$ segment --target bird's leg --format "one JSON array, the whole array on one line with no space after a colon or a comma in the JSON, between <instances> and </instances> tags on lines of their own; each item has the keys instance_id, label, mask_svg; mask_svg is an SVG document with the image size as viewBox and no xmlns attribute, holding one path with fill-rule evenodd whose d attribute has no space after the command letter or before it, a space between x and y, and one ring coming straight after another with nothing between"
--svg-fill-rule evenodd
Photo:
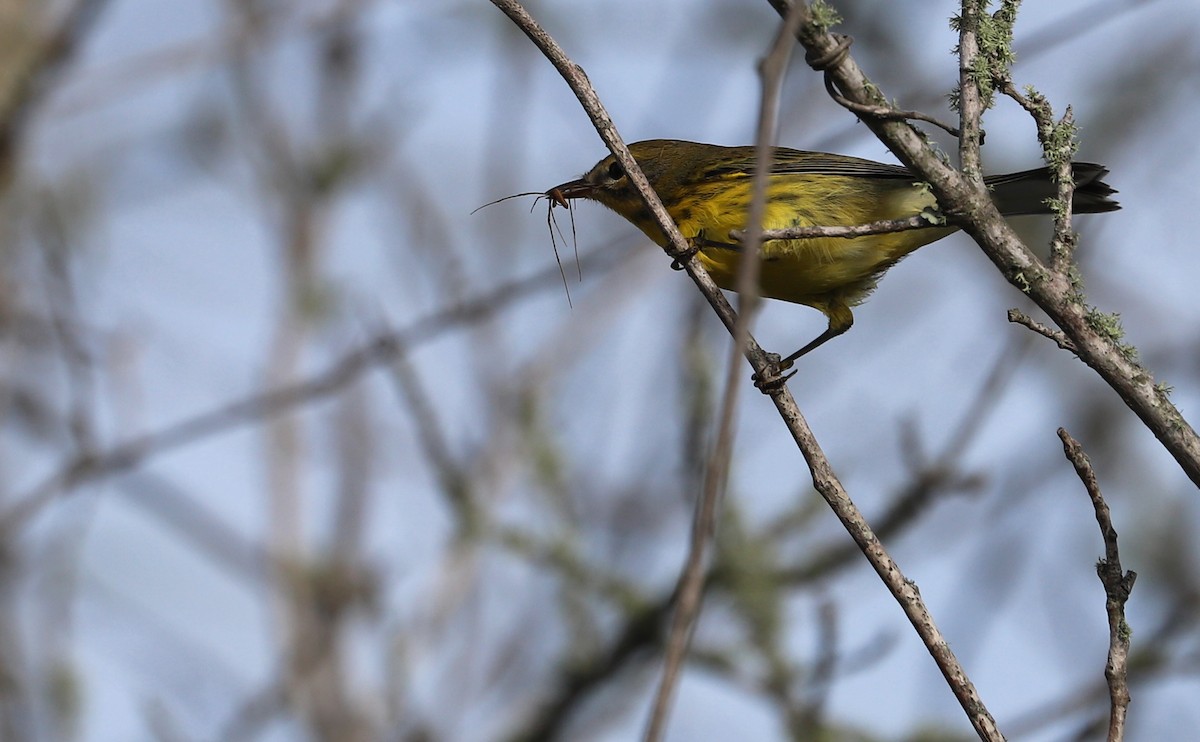
<instances>
[{"instance_id":1,"label":"bird's leg","mask_svg":"<svg viewBox=\"0 0 1200 742\"><path fill-rule=\"evenodd\" d=\"M779 366L780 370L785 370L791 367L795 361L830 340L844 333L849 329L850 325L840 326L835 326L831 323L829 327L820 335L804 346L780 361Z\"/></svg>"},{"instance_id":2,"label":"bird's leg","mask_svg":"<svg viewBox=\"0 0 1200 742\"><path fill-rule=\"evenodd\" d=\"M764 393L769 393L783 384L797 372L785 374L795 361L830 340L846 332L853 324L853 316L850 308L839 302L830 304L822 309L829 318L829 324L825 331L795 352L780 360L778 354L770 354L771 362L761 377L756 373L752 378L755 386Z\"/></svg>"}]
</instances>

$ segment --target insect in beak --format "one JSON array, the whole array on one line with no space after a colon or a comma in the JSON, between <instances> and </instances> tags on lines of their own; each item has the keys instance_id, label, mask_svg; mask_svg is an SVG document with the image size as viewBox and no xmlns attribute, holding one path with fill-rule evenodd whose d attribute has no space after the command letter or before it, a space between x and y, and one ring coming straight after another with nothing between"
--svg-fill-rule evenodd
<instances>
[{"instance_id":1,"label":"insect in beak","mask_svg":"<svg viewBox=\"0 0 1200 742\"><path fill-rule=\"evenodd\" d=\"M566 293L569 306L572 305L567 280L558 251L558 239L566 240L554 217L553 210L555 206L560 206L569 212L571 224L572 244L575 251L576 265L580 281L582 278L582 272L579 260L573 210L569 199L585 195L592 188L581 179L554 187L545 192L528 192L515 194L497 199L481 206L471 212L473 214L488 206L515 198L530 196L535 197L531 210L535 208L540 199L545 198L548 203L546 223L550 234L552 247Z\"/></svg>"},{"instance_id":2,"label":"insect in beak","mask_svg":"<svg viewBox=\"0 0 1200 742\"><path fill-rule=\"evenodd\" d=\"M554 204L569 209L569 201L580 198L589 198L594 192L594 186L582 178L564 183L550 189L542 194Z\"/></svg>"}]
</instances>

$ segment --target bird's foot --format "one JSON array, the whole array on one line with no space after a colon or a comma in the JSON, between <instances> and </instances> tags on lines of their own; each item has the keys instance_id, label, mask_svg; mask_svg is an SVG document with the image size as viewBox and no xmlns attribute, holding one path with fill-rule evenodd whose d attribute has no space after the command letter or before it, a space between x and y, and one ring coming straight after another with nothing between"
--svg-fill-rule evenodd
<instances>
[{"instance_id":1,"label":"bird's foot","mask_svg":"<svg viewBox=\"0 0 1200 742\"><path fill-rule=\"evenodd\" d=\"M782 388L790 378L794 376L797 372L784 373L792 366L792 358L781 362L781 356L776 353L767 353L767 362L761 374L757 373L751 376L755 387L765 394L771 394Z\"/></svg>"}]
</instances>

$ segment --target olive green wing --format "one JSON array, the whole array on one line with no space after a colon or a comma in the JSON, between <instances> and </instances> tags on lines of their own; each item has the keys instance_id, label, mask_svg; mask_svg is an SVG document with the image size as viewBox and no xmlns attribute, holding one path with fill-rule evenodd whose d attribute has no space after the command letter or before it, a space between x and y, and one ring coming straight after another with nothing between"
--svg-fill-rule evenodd
<instances>
[{"instance_id":1,"label":"olive green wing","mask_svg":"<svg viewBox=\"0 0 1200 742\"><path fill-rule=\"evenodd\" d=\"M914 180L915 176L903 166L880 163L864 159L837 154L806 151L777 147L774 151L774 159L771 170L772 174L805 174ZM699 173L699 180L704 181L709 179L747 177L752 173L755 163L755 149L751 147L729 147L718 162Z\"/></svg>"}]
</instances>

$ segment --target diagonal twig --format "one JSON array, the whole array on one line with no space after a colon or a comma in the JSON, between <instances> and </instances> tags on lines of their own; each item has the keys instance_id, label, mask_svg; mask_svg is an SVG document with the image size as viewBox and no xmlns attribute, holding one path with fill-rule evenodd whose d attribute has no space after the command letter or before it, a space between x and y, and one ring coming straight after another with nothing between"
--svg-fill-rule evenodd
<instances>
[{"instance_id":1,"label":"diagonal twig","mask_svg":"<svg viewBox=\"0 0 1200 742\"><path fill-rule=\"evenodd\" d=\"M777 35L760 67L763 88L756 145L756 161L744 244L746 248L739 257L737 276L739 311L734 329L718 421L716 440L706 465L703 490L696 509L688 555L678 583L676 608L667 640L663 671L644 738L646 742L655 742L663 738L672 698L680 677L684 660L701 610L705 583L706 553L715 535L719 505L726 488L734 435L734 419L740 384L740 357L746 354L753 319L760 302L758 291L762 229L773 140L777 128L779 95L794 44L792 40L801 15L794 12L782 21Z\"/></svg>"},{"instance_id":2,"label":"diagonal twig","mask_svg":"<svg viewBox=\"0 0 1200 742\"><path fill-rule=\"evenodd\" d=\"M931 616L914 583L906 577L891 557L841 483L786 386L776 383L767 392L808 465L815 487L871 564L912 624L976 728L985 739L1002 739L981 698ZM658 225L670 238L670 250L684 254L686 245L624 145L581 68L573 62L516 0L492 0L543 52L572 88L597 129L645 200ZM734 313L695 259L690 259L685 266L731 333L735 328ZM748 337L746 356L757 373L763 373L769 369L768 358L752 339ZM800 22L801 36L810 19L805 4ZM837 46L832 41L826 53Z\"/></svg>"},{"instance_id":3,"label":"diagonal twig","mask_svg":"<svg viewBox=\"0 0 1200 742\"><path fill-rule=\"evenodd\" d=\"M1110 712L1107 742L1118 742L1124 738L1127 712L1131 699L1128 682L1129 657L1131 630L1126 621L1125 605L1131 593L1137 574L1132 571L1124 571L1121 564L1116 531L1112 523L1109 507L1104 499L1090 461L1080 444L1062 427L1057 432L1063 443L1065 455L1074 467L1092 502L1105 546L1105 556L1097 562L1096 569L1105 590L1110 639L1105 674L1110 696Z\"/></svg>"}]
</instances>

